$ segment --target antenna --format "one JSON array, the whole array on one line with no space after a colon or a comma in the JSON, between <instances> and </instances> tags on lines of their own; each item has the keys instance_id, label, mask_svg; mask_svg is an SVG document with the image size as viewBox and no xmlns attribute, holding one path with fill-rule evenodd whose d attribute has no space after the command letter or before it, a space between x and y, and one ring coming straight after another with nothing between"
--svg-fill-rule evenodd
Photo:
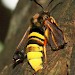
<instances>
[{"instance_id":1,"label":"antenna","mask_svg":"<svg viewBox=\"0 0 75 75\"><path fill-rule=\"evenodd\" d=\"M50 1L47 6L46 9L49 13L51 13L58 5L62 3L63 2L60 2L53 7L50 12L49 11L49 7L48 9L49 5L55 0L50 0ZM40 4L35 0L30 0L33 1L37 4L44 10L43 6Z\"/></svg>"},{"instance_id":2,"label":"antenna","mask_svg":"<svg viewBox=\"0 0 75 75\"><path fill-rule=\"evenodd\" d=\"M60 2L54 6L49 13L51 13L58 5L62 3L63 2ZM49 12L49 5L55 0L51 0L47 6L46 8Z\"/></svg>"},{"instance_id":3,"label":"antenna","mask_svg":"<svg viewBox=\"0 0 75 75\"><path fill-rule=\"evenodd\" d=\"M47 8L50 4L50 2L51 4L53 0L51 0L48 5Z\"/></svg>"},{"instance_id":4,"label":"antenna","mask_svg":"<svg viewBox=\"0 0 75 75\"><path fill-rule=\"evenodd\" d=\"M30 0L33 1L37 4L43 9L44 9L42 5L40 4L35 0Z\"/></svg>"},{"instance_id":5,"label":"antenna","mask_svg":"<svg viewBox=\"0 0 75 75\"><path fill-rule=\"evenodd\" d=\"M49 6L53 1L54 0L50 0L50 1L46 7L45 10L49 12L49 7L48 9Z\"/></svg>"},{"instance_id":6,"label":"antenna","mask_svg":"<svg viewBox=\"0 0 75 75\"><path fill-rule=\"evenodd\" d=\"M60 2L54 6L49 13L51 13L58 5L62 3L63 2Z\"/></svg>"}]
</instances>

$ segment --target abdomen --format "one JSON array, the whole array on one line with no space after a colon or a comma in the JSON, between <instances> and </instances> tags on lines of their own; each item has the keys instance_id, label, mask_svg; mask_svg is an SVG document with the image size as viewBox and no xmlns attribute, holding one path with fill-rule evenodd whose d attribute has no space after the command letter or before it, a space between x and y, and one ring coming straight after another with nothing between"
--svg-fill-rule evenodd
<instances>
[{"instance_id":1,"label":"abdomen","mask_svg":"<svg viewBox=\"0 0 75 75\"><path fill-rule=\"evenodd\" d=\"M42 51L43 53L44 38L45 40L44 34L41 30L40 31L38 27L36 31L35 29L31 30L31 31L28 37L28 40L26 48L27 54L27 58L29 62L29 63L34 70L37 71L43 68L43 64L42 66L43 62L42 59L43 55Z\"/></svg>"}]
</instances>

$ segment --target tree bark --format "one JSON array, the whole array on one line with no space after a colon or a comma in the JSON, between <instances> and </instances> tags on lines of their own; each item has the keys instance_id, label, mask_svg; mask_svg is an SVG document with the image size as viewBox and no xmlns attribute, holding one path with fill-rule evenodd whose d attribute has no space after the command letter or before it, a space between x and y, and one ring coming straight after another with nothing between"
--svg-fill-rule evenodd
<instances>
[{"instance_id":1,"label":"tree bark","mask_svg":"<svg viewBox=\"0 0 75 75\"><path fill-rule=\"evenodd\" d=\"M65 0L67 1L63 0L53 0L53 2L49 5L50 9L48 10L50 10L56 5L61 2L63 2L57 6L53 11L52 9L51 16L53 16L57 22L59 26L62 30L65 36L65 40L67 44L64 49L63 49L56 51L52 51L50 47L51 46L47 46L47 60L48 58L47 64L44 64L44 66L43 70L40 71L35 74L38 75L73 75L75 74L74 69L75 71L75 50L74 52L75 48L75 19L75 0ZM10 24L9 31L7 37L5 41L5 48L3 52L1 53L0 58L0 71L1 71L0 75L33 75L34 73L34 71L28 63L26 59L25 59L23 63L16 66L15 69L12 69L12 63L13 65L12 58L16 48L22 37L25 32L30 24L30 20L32 16L40 11L41 11L41 9L38 5L33 2L32 2L29 0L20 0L17 6L17 7L13 13L13 14ZM47 6L50 0L40 0L39 2L45 7ZM22 48L25 46L23 45L20 47Z\"/></svg>"}]
</instances>

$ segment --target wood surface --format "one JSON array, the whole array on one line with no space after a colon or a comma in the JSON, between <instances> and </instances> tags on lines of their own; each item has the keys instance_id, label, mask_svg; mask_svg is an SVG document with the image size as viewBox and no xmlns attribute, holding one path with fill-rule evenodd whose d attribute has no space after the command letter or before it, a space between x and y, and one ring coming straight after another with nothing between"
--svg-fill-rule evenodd
<instances>
[{"instance_id":1,"label":"wood surface","mask_svg":"<svg viewBox=\"0 0 75 75\"><path fill-rule=\"evenodd\" d=\"M75 0L53 0L53 1L49 7L50 7L50 10L56 5L60 2L62 2L62 4L58 5L53 11L52 9L51 16L53 16L57 22L59 26L62 30L65 36L65 40L67 44L66 45L64 49L61 49L57 51L52 51L50 47L50 46L47 45L47 60L48 58L47 64L44 64L44 66L43 70L40 71L35 74L38 75L75 75L75 70L74 72L75 68ZM33 75L34 73L34 71L28 63L26 59L24 61L22 64L17 65L15 69L12 69L12 65L13 63L12 61L13 55L17 46L21 39L23 35L27 29L30 24L30 20L32 16L40 11L41 11L41 9L38 5L33 2L32 2L29 0L20 0L14 12L13 11L13 16L12 16L9 29L7 37L5 41L5 47L4 51L0 54L0 75ZM50 0L39 0L40 3L45 7L47 6ZM25 44L21 45L21 49L25 46L23 45Z\"/></svg>"}]
</instances>

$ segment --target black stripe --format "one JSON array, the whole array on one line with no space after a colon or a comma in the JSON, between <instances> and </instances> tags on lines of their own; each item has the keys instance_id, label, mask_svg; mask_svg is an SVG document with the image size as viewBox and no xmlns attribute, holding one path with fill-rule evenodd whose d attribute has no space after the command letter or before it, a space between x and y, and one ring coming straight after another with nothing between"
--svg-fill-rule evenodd
<instances>
[{"instance_id":1,"label":"black stripe","mask_svg":"<svg viewBox=\"0 0 75 75\"><path fill-rule=\"evenodd\" d=\"M37 38L42 41L44 41L44 40L36 36L32 36L27 39L36 38Z\"/></svg>"},{"instance_id":2,"label":"black stripe","mask_svg":"<svg viewBox=\"0 0 75 75\"><path fill-rule=\"evenodd\" d=\"M43 44L38 42L35 40L28 40L27 45L32 44L37 44L41 46L43 46Z\"/></svg>"},{"instance_id":3,"label":"black stripe","mask_svg":"<svg viewBox=\"0 0 75 75\"><path fill-rule=\"evenodd\" d=\"M35 32L37 32L43 35L44 35L44 32L43 28L35 26L34 25L30 31L30 33Z\"/></svg>"}]
</instances>

